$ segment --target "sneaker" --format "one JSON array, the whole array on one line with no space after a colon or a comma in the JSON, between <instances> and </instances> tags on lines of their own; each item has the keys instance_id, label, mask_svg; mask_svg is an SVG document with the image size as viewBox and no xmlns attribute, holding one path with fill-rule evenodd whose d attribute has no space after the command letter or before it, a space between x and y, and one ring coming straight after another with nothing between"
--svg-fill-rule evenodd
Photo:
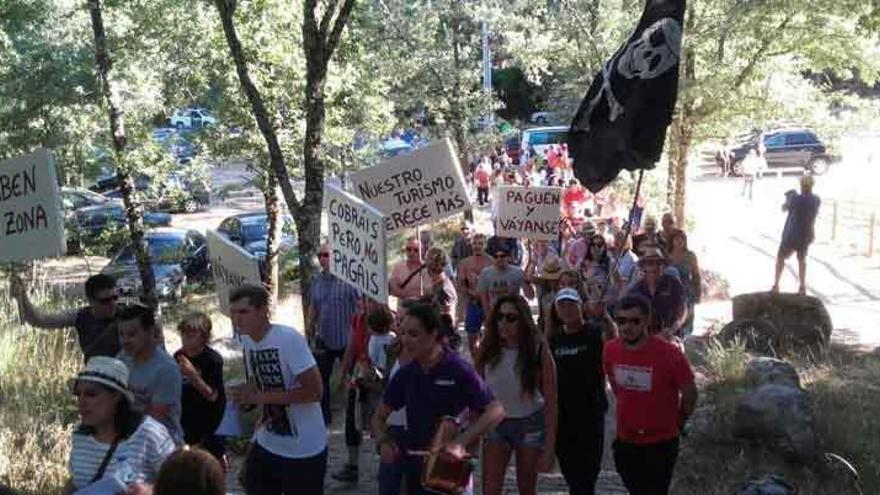
<instances>
[{"instance_id":1,"label":"sneaker","mask_svg":"<svg viewBox=\"0 0 880 495\"><path fill-rule=\"evenodd\" d=\"M347 464L339 471L331 475L332 479L342 482L347 483L357 483L358 479L358 468L359 467Z\"/></svg>"}]
</instances>

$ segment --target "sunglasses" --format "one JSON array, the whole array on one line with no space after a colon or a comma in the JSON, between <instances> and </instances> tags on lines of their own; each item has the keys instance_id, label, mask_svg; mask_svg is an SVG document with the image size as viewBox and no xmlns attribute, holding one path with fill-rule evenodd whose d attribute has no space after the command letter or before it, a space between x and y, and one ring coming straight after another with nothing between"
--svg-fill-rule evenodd
<instances>
[{"instance_id":1,"label":"sunglasses","mask_svg":"<svg viewBox=\"0 0 880 495\"><path fill-rule=\"evenodd\" d=\"M419 248L415 247L408 247L404 249L406 250L404 251L409 252L418 252L419 250Z\"/></svg>"},{"instance_id":2,"label":"sunglasses","mask_svg":"<svg viewBox=\"0 0 880 495\"><path fill-rule=\"evenodd\" d=\"M330 256L330 254L328 253L319 253L318 256L320 258L329 258Z\"/></svg>"},{"instance_id":3,"label":"sunglasses","mask_svg":"<svg viewBox=\"0 0 880 495\"><path fill-rule=\"evenodd\" d=\"M508 253L504 252L499 252L494 255L495 258L504 258L508 256Z\"/></svg>"},{"instance_id":4,"label":"sunglasses","mask_svg":"<svg viewBox=\"0 0 880 495\"><path fill-rule=\"evenodd\" d=\"M516 313L499 313L498 317L499 323L503 322L512 323L519 321L519 315Z\"/></svg>"},{"instance_id":5,"label":"sunglasses","mask_svg":"<svg viewBox=\"0 0 880 495\"><path fill-rule=\"evenodd\" d=\"M118 301L119 297L118 295L107 296L109 297L99 298L95 299L98 303L105 304L109 304L109 303Z\"/></svg>"},{"instance_id":6,"label":"sunglasses","mask_svg":"<svg viewBox=\"0 0 880 495\"><path fill-rule=\"evenodd\" d=\"M618 317L614 319L617 323L617 324L622 326L629 325L637 325L643 322L643 317Z\"/></svg>"}]
</instances>

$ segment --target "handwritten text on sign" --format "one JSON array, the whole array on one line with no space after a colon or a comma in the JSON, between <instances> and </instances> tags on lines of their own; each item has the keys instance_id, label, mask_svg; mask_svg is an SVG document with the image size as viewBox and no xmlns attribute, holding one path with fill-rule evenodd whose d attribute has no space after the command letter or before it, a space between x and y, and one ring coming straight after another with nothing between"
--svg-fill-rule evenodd
<instances>
[{"instance_id":1,"label":"handwritten text on sign","mask_svg":"<svg viewBox=\"0 0 880 495\"><path fill-rule=\"evenodd\" d=\"M236 288L245 284L262 285L259 269L258 260L249 253L236 244L214 231L208 230L206 234L208 245L208 252L221 311L228 316L229 312L229 294Z\"/></svg>"},{"instance_id":2,"label":"handwritten text on sign","mask_svg":"<svg viewBox=\"0 0 880 495\"><path fill-rule=\"evenodd\" d=\"M446 139L404 155L394 157L376 166L356 172L352 177L355 193L384 214L386 228L389 233L437 221L469 208L469 200L460 166L450 141Z\"/></svg>"},{"instance_id":3,"label":"handwritten text on sign","mask_svg":"<svg viewBox=\"0 0 880 495\"><path fill-rule=\"evenodd\" d=\"M498 217L496 233L500 236L544 240L551 240L556 239L559 233L561 188L543 187L500 187L498 193Z\"/></svg>"},{"instance_id":4,"label":"handwritten text on sign","mask_svg":"<svg viewBox=\"0 0 880 495\"><path fill-rule=\"evenodd\" d=\"M0 162L0 261L22 261L63 255L65 251L64 225L53 154L46 150L40 150L28 155Z\"/></svg>"},{"instance_id":5,"label":"handwritten text on sign","mask_svg":"<svg viewBox=\"0 0 880 495\"><path fill-rule=\"evenodd\" d=\"M333 274L373 299L383 304L387 304L386 232L384 228L384 217L379 211L350 194L329 183L325 183L324 198L324 208L328 217L328 237L331 250L330 269Z\"/></svg>"}]
</instances>

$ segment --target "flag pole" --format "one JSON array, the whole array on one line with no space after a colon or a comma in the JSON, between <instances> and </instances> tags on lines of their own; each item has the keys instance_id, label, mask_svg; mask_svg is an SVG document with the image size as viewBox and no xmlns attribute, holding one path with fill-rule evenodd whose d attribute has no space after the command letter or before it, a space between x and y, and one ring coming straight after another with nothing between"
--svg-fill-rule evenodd
<instances>
[{"instance_id":1,"label":"flag pole","mask_svg":"<svg viewBox=\"0 0 880 495\"><path fill-rule=\"evenodd\" d=\"M640 169L632 205L631 209L629 211L627 223L624 227L625 237L628 238L632 232L632 224L634 219L635 211L637 206L644 175L644 169ZM610 285L611 278L617 271L622 257L618 255L610 268L606 277L606 281L603 287L599 300L600 304L604 300Z\"/></svg>"}]
</instances>

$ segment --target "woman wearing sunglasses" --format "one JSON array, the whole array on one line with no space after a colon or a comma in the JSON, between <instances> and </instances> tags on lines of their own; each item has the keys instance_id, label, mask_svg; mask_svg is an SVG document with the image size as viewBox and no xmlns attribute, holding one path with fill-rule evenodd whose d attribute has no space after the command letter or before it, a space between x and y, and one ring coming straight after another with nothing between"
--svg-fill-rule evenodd
<instances>
[{"instance_id":1,"label":"woman wearing sunglasses","mask_svg":"<svg viewBox=\"0 0 880 495\"><path fill-rule=\"evenodd\" d=\"M547 472L552 468L555 452L557 411L555 366L551 355L534 322L527 301L518 295L507 295L497 300L487 321L486 333L476 367L507 413L506 418L485 438L483 464L484 495L498 495L502 493L505 475L511 456L516 455L517 482L519 493L529 495L536 493L538 472Z\"/></svg>"},{"instance_id":2,"label":"woman wearing sunglasses","mask_svg":"<svg viewBox=\"0 0 880 495\"><path fill-rule=\"evenodd\" d=\"M563 288L558 291L555 304L560 326L552 332L550 344L557 371L558 426L556 452L561 471L572 495L593 494L601 465L604 440L604 421L607 404L604 375L602 369L602 355L604 343L602 327L585 321L580 294L574 288Z\"/></svg>"}]
</instances>

